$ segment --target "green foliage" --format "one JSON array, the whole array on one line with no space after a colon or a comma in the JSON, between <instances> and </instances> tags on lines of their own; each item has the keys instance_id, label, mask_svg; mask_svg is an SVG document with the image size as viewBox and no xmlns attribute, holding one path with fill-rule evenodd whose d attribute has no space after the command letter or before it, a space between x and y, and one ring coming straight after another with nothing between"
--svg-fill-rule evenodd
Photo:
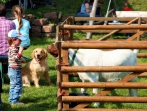
<instances>
[{"instance_id":1,"label":"green foliage","mask_svg":"<svg viewBox=\"0 0 147 111\"><path fill-rule=\"evenodd\" d=\"M9 1L12 1L10 0L0 0L0 4L5 4Z\"/></svg>"},{"instance_id":2,"label":"green foliage","mask_svg":"<svg viewBox=\"0 0 147 111\"><path fill-rule=\"evenodd\" d=\"M47 6L49 5L44 6L40 6L39 8L34 10L30 9L25 10L25 13L33 14L34 15L38 18L42 18L44 15L44 13L53 12L57 12L57 15L61 10L62 14L62 15L69 14L75 15L83 2L83 0L75 0L73 3L73 0L52 0L53 4L52 6ZM128 0L129 7L130 7L135 11L145 11L147 10L146 3L147 5L147 0ZM101 8L101 12L103 16L104 15L106 14L109 2L109 0L104 0L104 4L102 4ZM115 0L116 2L116 3L115 7L120 9L118 10L121 11L122 11L123 3L127 0Z\"/></svg>"}]
</instances>

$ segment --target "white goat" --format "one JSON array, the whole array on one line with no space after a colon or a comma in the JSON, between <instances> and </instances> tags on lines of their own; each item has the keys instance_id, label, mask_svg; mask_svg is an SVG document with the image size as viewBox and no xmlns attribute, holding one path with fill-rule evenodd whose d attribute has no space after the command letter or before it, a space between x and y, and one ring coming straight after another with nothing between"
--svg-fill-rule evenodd
<instances>
[{"instance_id":1,"label":"white goat","mask_svg":"<svg viewBox=\"0 0 147 111\"><path fill-rule=\"evenodd\" d=\"M136 50L133 51L129 49L118 49L110 51L104 51L97 49L78 49L80 50L74 49L69 49L69 55L70 61L74 61L73 62L72 66L135 66L137 63L137 56L138 50L134 49ZM80 79L84 82L88 81L91 82L99 82L97 81L104 82L115 82L119 80L127 75L131 74L133 72L79 72L78 74ZM130 96L137 96L137 89L130 89L129 92L130 92ZM98 93L98 89L96 88L93 89L93 94L97 94ZM133 79L130 81L133 82L137 81L137 77ZM99 104L99 102L98 102L94 104L94 106L98 106ZM85 89L83 88L82 87L81 92L85 92ZM73 57L74 56L76 57ZM72 60L73 59L75 60Z\"/></svg>"}]
</instances>

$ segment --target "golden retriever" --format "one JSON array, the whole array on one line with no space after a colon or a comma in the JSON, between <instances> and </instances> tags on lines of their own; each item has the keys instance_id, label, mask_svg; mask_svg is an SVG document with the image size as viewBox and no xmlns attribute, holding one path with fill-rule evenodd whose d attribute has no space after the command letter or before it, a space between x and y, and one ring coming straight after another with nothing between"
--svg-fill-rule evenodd
<instances>
[{"instance_id":1,"label":"golden retriever","mask_svg":"<svg viewBox=\"0 0 147 111\"><path fill-rule=\"evenodd\" d=\"M39 79L42 77L44 77L47 81L49 84L49 85L53 85L49 76L48 71L49 67L47 61L46 62L47 54L46 50L45 50L41 48L37 48L35 49L34 49L32 53L32 57L33 59L27 64L23 67L21 71L22 75L23 86L30 86L30 82L33 81L36 87L39 87Z\"/></svg>"}]
</instances>

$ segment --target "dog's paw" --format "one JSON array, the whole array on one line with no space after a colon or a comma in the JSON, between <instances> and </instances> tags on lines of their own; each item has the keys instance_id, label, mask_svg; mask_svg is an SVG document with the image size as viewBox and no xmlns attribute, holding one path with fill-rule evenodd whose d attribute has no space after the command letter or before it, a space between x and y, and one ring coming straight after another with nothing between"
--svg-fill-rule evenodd
<instances>
[{"instance_id":1,"label":"dog's paw","mask_svg":"<svg viewBox=\"0 0 147 111\"><path fill-rule=\"evenodd\" d=\"M41 86L37 85L36 84L36 88L39 88Z\"/></svg>"},{"instance_id":2,"label":"dog's paw","mask_svg":"<svg viewBox=\"0 0 147 111\"><path fill-rule=\"evenodd\" d=\"M23 86L31 87L30 86L29 84L23 84Z\"/></svg>"}]
</instances>

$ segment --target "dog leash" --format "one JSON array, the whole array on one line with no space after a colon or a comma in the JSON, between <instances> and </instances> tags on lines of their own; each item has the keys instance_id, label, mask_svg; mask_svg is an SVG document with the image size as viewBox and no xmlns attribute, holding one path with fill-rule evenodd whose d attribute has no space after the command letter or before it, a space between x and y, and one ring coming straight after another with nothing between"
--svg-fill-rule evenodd
<instances>
[{"instance_id":1,"label":"dog leash","mask_svg":"<svg viewBox=\"0 0 147 111\"><path fill-rule=\"evenodd\" d=\"M72 57L72 60L70 62L70 66L72 66L75 58L76 56L77 51L78 53L78 48L74 53Z\"/></svg>"}]
</instances>

